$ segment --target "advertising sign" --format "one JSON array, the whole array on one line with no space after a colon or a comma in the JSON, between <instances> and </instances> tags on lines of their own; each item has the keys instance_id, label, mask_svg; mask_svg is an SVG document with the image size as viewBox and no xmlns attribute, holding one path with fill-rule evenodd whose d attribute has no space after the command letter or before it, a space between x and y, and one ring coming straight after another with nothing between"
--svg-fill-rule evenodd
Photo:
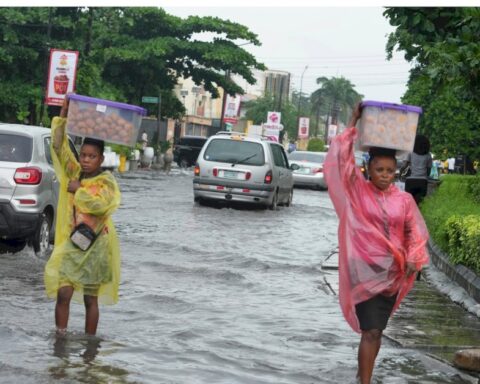
<instances>
[{"instance_id":1,"label":"advertising sign","mask_svg":"<svg viewBox=\"0 0 480 384\"><path fill-rule=\"evenodd\" d=\"M306 117L300 117L299 119L298 134L298 138L302 139L310 137L309 136L309 121L310 119Z\"/></svg>"},{"instance_id":2,"label":"advertising sign","mask_svg":"<svg viewBox=\"0 0 480 384\"><path fill-rule=\"evenodd\" d=\"M224 122L227 122L232 124L236 124L238 121L238 117L240 108L241 98L238 94L234 97L227 95L226 98L224 116Z\"/></svg>"},{"instance_id":3,"label":"advertising sign","mask_svg":"<svg viewBox=\"0 0 480 384\"><path fill-rule=\"evenodd\" d=\"M271 124L274 125L278 124L278 126L281 122L281 112L277 112L273 111L267 113L267 124Z\"/></svg>"},{"instance_id":4,"label":"advertising sign","mask_svg":"<svg viewBox=\"0 0 480 384\"><path fill-rule=\"evenodd\" d=\"M74 92L75 88L76 74L79 53L76 51L70 51L54 49L50 49L50 58L45 103L51 105L62 106L66 93Z\"/></svg>"},{"instance_id":5,"label":"advertising sign","mask_svg":"<svg viewBox=\"0 0 480 384\"><path fill-rule=\"evenodd\" d=\"M279 141L279 132L281 132L277 129L272 129L264 128L264 130L263 135L266 136L269 140L277 142Z\"/></svg>"}]
</instances>

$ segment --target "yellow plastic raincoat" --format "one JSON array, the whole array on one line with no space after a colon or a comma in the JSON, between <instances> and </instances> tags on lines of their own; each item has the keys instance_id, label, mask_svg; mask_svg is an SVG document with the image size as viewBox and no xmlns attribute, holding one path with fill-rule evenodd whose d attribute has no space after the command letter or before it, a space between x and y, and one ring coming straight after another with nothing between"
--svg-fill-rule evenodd
<instances>
[{"instance_id":1,"label":"yellow plastic raincoat","mask_svg":"<svg viewBox=\"0 0 480 384\"><path fill-rule=\"evenodd\" d=\"M118 300L118 291L120 276L120 252L118 239L111 217L112 213L120 206L120 192L114 176L110 172L106 171L94 177L81 179L81 186L74 194L67 191L69 180L76 180L80 178L81 168L79 163L70 149L65 129L67 120L56 116L52 122L52 134L51 153L56 174L59 180L59 192L54 250L46 265L44 278L47 295L52 298L56 298L58 289L64 286L73 286L75 291L73 299L78 302L83 302L83 294L98 296L99 303L108 304L115 304ZM98 236L90 248L85 251L80 250L70 241L70 235L76 223L84 222L94 229Z\"/></svg>"}]
</instances>

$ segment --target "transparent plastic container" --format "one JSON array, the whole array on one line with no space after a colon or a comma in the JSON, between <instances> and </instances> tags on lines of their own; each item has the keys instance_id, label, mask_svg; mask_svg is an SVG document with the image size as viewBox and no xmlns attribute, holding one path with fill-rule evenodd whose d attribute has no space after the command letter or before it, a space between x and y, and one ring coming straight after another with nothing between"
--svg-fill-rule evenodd
<instances>
[{"instance_id":1,"label":"transparent plastic container","mask_svg":"<svg viewBox=\"0 0 480 384\"><path fill-rule=\"evenodd\" d=\"M134 146L136 142L142 118L146 113L145 109L137 106L101 99L74 94L69 94L69 107L67 119L67 131L73 135L85 137L91 137L113 143L121 144L129 146Z\"/></svg>"},{"instance_id":2,"label":"transparent plastic container","mask_svg":"<svg viewBox=\"0 0 480 384\"><path fill-rule=\"evenodd\" d=\"M371 147L381 147L394 149L398 152L412 152L413 150L419 117L423 110L419 107L410 105L405 105L374 101L364 101L362 104L362 114L361 118L357 124L359 135L357 142L357 148L363 151L367 151Z\"/></svg>"}]
</instances>

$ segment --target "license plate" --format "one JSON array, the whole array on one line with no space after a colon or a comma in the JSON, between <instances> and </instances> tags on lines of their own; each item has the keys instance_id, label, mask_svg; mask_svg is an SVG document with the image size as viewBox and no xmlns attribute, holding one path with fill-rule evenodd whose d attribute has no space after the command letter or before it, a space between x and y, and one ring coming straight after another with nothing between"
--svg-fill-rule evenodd
<instances>
[{"instance_id":1,"label":"license plate","mask_svg":"<svg viewBox=\"0 0 480 384\"><path fill-rule=\"evenodd\" d=\"M309 174L311 173L310 168L302 167L297 170L297 173L304 174Z\"/></svg>"},{"instance_id":2,"label":"license plate","mask_svg":"<svg viewBox=\"0 0 480 384\"><path fill-rule=\"evenodd\" d=\"M234 171L233 171L224 170L220 172L222 177L232 179L238 179L239 173Z\"/></svg>"}]
</instances>

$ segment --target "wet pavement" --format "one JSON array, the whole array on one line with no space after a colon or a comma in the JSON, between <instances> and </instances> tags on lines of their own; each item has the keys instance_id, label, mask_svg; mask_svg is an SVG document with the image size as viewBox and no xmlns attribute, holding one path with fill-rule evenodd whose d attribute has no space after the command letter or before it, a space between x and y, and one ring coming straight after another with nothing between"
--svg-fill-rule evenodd
<instances>
[{"instance_id":1,"label":"wet pavement","mask_svg":"<svg viewBox=\"0 0 480 384\"><path fill-rule=\"evenodd\" d=\"M73 303L67 339L57 339L53 334L53 302L44 298L42 273L45 261L36 258L30 248L15 255L2 255L0 262L0 383L260 383L291 384L314 383L354 383L358 337L343 320L335 291L338 284L337 271L328 267L337 245L336 234L337 220L327 193L308 190L295 190L292 208L281 207L278 211L205 207L193 203L192 172L175 169L170 176L150 171L131 172L118 177L122 193L122 206L114 217L120 238L123 258L119 305L101 308L98 338L88 338L82 335L84 311L82 306ZM480 321L452 303L427 283L421 281L392 320L378 358L373 383L476 383L477 379L452 367L442 359L448 359L452 351L443 345L478 345Z\"/></svg>"}]
</instances>

